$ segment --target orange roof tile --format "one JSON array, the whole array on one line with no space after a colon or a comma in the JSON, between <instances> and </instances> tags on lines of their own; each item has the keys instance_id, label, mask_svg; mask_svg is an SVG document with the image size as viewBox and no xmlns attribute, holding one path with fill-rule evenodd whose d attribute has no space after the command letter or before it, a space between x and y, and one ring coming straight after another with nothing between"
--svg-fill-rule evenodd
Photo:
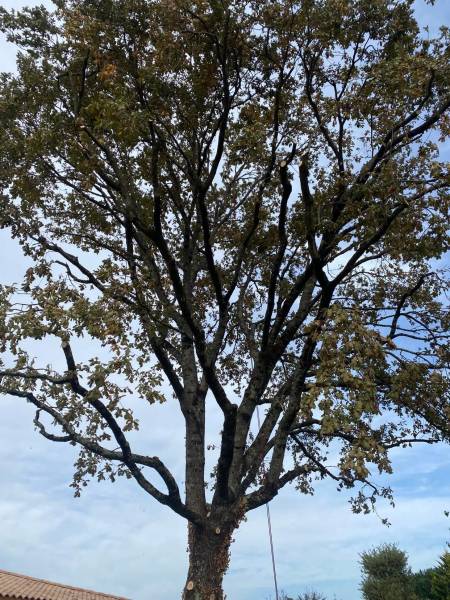
<instances>
[{"instance_id":1,"label":"orange roof tile","mask_svg":"<svg viewBox=\"0 0 450 600\"><path fill-rule=\"evenodd\" d=\"M2 570L0 570L0 599L6 597L15 598L23 600L129 600L121 597L52 582Z\"/></svg>"}]
</instances>

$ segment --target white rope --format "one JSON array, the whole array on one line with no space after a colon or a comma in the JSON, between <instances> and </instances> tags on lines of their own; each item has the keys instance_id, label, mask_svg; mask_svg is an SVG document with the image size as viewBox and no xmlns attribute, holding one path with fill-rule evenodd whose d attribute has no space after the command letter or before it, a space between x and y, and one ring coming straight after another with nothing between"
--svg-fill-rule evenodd
<instances>
[{"instance_id":1,"label":"white rope","mask_svg":"<svg viewBox=\"0 0 450 600\"><path fill-rule=\"evenodd\" d=\"M267 518L269 537L271 556L272 562L273 575L275 592L275 599L279 600L277 580L276 566L274 548L272 531L270 514L269 503L266 503L266 508ZM260 422L259 408L257 405L257 414L258 430L261 427Z\"/></svg>"}]
</instances>

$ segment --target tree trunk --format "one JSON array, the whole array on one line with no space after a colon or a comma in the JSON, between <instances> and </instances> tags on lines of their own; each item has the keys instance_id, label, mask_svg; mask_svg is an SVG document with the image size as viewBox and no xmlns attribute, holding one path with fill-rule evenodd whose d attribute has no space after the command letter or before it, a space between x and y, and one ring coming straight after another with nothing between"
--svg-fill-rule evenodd
<instances>
[{"instance_id":1,"label":"tree trunk","mask_svg":"<svg viewBox=\"0 0 450 600\"><path fill-rule=\"evenodd\" d=\"M221 527L213 527L208 530L189 524L188 529L189 568L188 575L182 598L186 600L224 600L225 596L222 589L223 578L229 563L229 553L233 528L229 525Z\"/></svg>"}]
</instances>

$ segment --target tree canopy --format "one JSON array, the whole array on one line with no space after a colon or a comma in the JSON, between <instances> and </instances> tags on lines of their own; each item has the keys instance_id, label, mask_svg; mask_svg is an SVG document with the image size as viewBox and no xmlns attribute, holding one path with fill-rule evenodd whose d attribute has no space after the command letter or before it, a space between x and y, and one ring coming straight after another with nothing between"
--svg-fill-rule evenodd
<instances>
[{"instance_id":1,"label":"tree canopy","mask_svg":"<svg viewBox=\"0 0 450 600\"><path fill-rule=\"evenodd\" d=\"M361 562L363 577L361 588L364 600L418 600L414 592L415 587L410 568L409 568L407 555L395 545L389 544L385 544L377 548L366 552L361 555Z\"/></svg>"},{"instance_id":2,"label":"tree canopy","mask_svg":"<svg viewBox=\"0 0 450 600\"><path fill-rule=\"evenodd\" d=\"M438 151L450 128L450 31L444 27L436 40L422 34L413 14L412 0L255 0L55 0L53 12L42 7L1 13L1 28L20 49L16 73L0 76L0 225L9 229L33 263L22 283L0 288L1 392L29 400L36 408L35 426L46 439L80 446L74 481L78 490L89 477L128 475L153 497L190 521L190 568L184 596L221 599L221 577L227 565L230 536L246 512L268 502L289 482L305 493L312 493L316 479L332 478L340 488L356 488L352 509L369 512L378 494L390 498L390 489L378 486L372 472L391 472L390 450L398 446L449 441L448 316L443 258L448 249L449 167ZM126 433L138 427L130 402L168 402L183 413L186 426L184 491L162 459L153 456L148 432L149 455L135 454ZM217 410L222 418L217 464L209 479L205 473L205 418ZM110 355L106 362L96 355L83 364L76 358L75 343L90 338L98 340ZM45 362L46 339L59 339L66 367L60 373ZM30 355L28 339L42 341L42 354ZM254 423L258 406L263 414L260 428Z\"/></svg>"}]
</instances>

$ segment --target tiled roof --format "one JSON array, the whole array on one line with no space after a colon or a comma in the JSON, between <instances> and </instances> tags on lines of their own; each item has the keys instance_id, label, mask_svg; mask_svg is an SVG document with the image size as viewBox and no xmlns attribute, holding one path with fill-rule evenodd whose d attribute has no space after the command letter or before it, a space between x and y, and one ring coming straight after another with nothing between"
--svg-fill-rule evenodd
<instances>
[{"instance_id":1,"label":"tiled roof","mask_svg":"<svg viewBox=\"0 0 450 600\"><path fill-rule=\"evenodd\" d=\"M43 580L2 570L0 570L0 599L5 598L15 598L23 600L128 600L125 598L115 596L93 591Z\"/></svg>"}]
</instances>

